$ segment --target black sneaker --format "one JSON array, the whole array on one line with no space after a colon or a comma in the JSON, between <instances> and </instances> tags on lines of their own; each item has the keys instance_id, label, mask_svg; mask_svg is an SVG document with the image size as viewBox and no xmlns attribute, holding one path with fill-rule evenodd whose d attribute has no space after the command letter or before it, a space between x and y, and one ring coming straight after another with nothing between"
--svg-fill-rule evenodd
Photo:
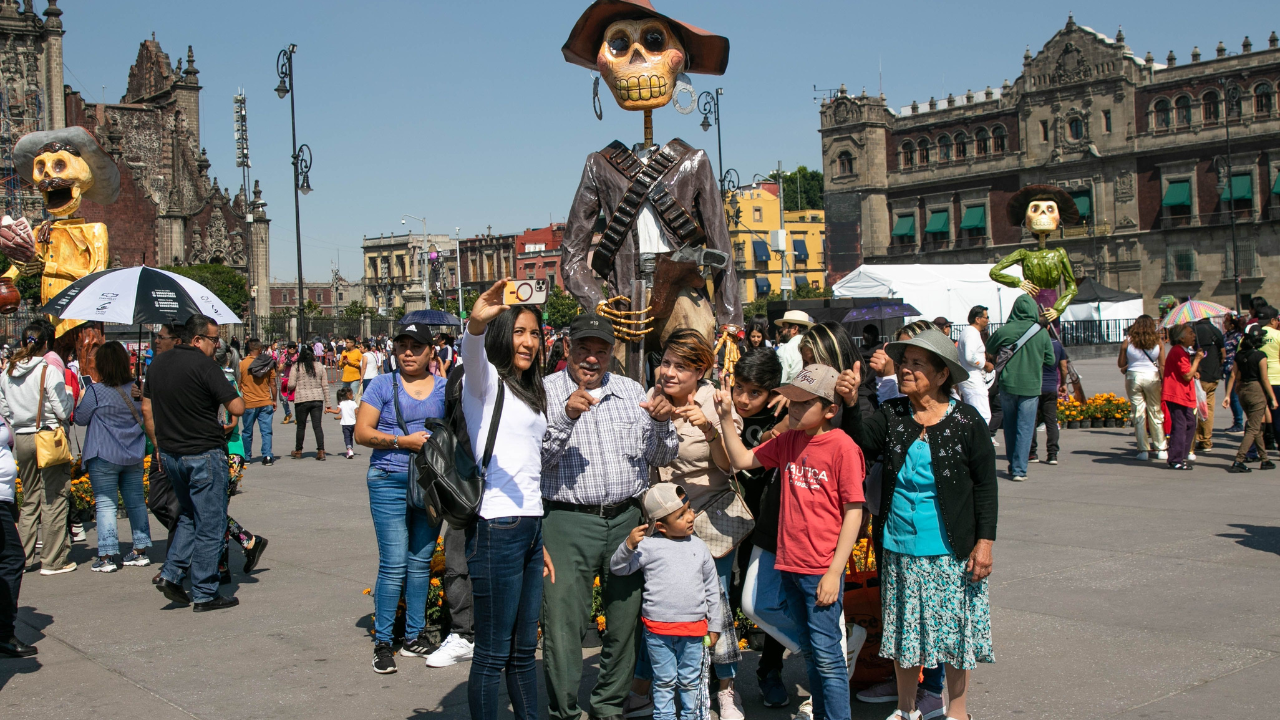
<instances>
[{"instance_id":1,"label":"black sneaker","mask_svg":"<svg viewBox=\"0 0 1280 720\"><path fill-rule=\"evenodd\" d=\"M1031 454L1028 458L1028 463L1038 463L1040 462L1036 454Z\"/></svg>"},{"instance_id":2,"label":"black sneaker","mask_svg":"<svg viewBox=\"0 0 1280 720\"><path fill-rule=\"evenodd\" d=\"M1058 463L1057 454L1055 453L1053 454L1049 454L1046 461L1050 465L1057 465Z\"/></svg>"},{"instance_id":3,"label":"black sneaker","mask_svg":"<svg viewBox=\"0 0 1280 720\"><path fill-rule=\"evenodd\" d=\"M238 598L231 596L218 596L213 599L205 602L198 602L193 605L193 612L203 612L215 610L226 609L238 606L239 602Z\"/></svg>"},{"instance_id":4,"label":"black sneaker","mask_svg":"<svg viewBox=\"0 0 1280 720\"><path fill-rule=\"evenodd\" d=\"M245 559L243 571L247 576L256 567L260 559L268 544L267 538L259 535L254 537L254 547L243 551Z\"/></svg>"},{"instance_id":5,"label":"black sneaker","mask_svg":"<svg viewBox=\"0 0 1280 720\"><path fill-rule=\"evenodd\" d=\"M381 674L391 674L397 672L397 667L394 655L394 651L389 643L376 643L372 665L376 673Z\"/></svg>"},{"instance_id":6,"label":"black sneaker","mask_svg":"<svg viewBox=\"0 0 1280 720\"><path fill-rule=\"evenodd\" d=\"M275 460L274 456L264 456L262 460L262 466L270 466L274 464Z\"/></svg>"},{"instance_id":7,"label":"black sneaker","mask_svg":"<svg viewBox=\"0 0 1280 720\"><path fill-rule=\"evenodd\" d=\"M403 644L399 652L400 656L411 657L425 657L433 652L437 647L431 644L425 632L419 634L416 638L406 640Z\"/></svg>"},{"instance_id":8,"label":"black sneaker","mask_svg":"<svg viewBox=\"0 0 1280 720\"><path fill-rule=\"evenodd\" d=\"M1260 465L1260 470L1271 470L1275 469L1276 465L1273 461L1265 460Z\"/></svg>"},{"instance_id":9,"label":"black sneaker","mask_svg":"<svg viewBox=\"0 0 1280 720\"><path fill-rule=\"evenodd\" d=\"M1228 473L1248 473L1252 471L1249 467L1242 462L1236 460L1228 469Z\"/></svg>"}]
</instances>

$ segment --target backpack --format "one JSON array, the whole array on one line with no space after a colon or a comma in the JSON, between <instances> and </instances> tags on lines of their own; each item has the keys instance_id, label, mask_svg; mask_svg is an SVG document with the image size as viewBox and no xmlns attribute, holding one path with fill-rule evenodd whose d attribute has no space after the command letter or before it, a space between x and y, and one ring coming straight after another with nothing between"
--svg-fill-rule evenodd
<instances>
[{"instance_id":1,"label":"backpack","mask_svg":"<svg viewBox=\"0 0 1280 720\"><path fill-rule=\"evenodd\" d=\"M450 373L446 383L446 411L443 420L428 420L425 428L431 435L413 460L417 468L417 481L422 491L424 509L433 523L447 522L454 528L463 529L475 522L483 495L486 475L501 418L506 384L500 380L481 463L476 461L462 405L463 368L459 367Z\"/></svg>"},{"instance_id":2,"label":"backpack","mask_svg":"<svg viewBox=\"0 0 1280 720\"><path fill-rule=\"evenodd\" d=\"M1003 347L998 351L994 365L994 373L998 376L1003 369L1012 358L1023 346L1043 328L1039 323L1033 323L1028 329L1014 344Z\"/></svg>"}]
</instances>

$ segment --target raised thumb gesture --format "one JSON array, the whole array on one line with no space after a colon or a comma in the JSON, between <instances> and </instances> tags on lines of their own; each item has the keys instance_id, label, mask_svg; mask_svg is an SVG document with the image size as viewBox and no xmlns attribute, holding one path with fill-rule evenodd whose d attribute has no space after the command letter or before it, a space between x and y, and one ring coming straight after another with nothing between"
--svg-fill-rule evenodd
<instances>
[{"instance_id":1,"label":"raised thumb gesture","mask_svg":"<svg viewBox=\"0 0 1280 720\"><path fill-rule=\"evenodd\" d=\"M510 307L503 303L505 285L511 278L504 278L493 285L478 297L472 308L468 321L468 329L471 334L478 335L483 333L486 325Z\"/></svg>"}]
</instances>

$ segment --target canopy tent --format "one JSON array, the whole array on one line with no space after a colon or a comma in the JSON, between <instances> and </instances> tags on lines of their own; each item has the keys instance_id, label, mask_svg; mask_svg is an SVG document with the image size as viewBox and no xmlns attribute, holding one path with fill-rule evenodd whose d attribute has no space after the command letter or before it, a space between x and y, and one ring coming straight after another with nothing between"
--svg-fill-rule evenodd
<instances>
[{"instance_id":1,"label":"canopy tent","mask_svg":"<svg viewBox=\"0 0 1280 720\"><path fill-rule=\"evenodd\" d=\"M909 265L862 265L831 287L836 298L899 298L915 307L923 318L945 317L953 323L964 324L971 308L976 305L986 306L993 321L1000 322L1005 320L1021 290L1002 286L990 279L991 264L958 265L954 264L913 264ZM1021 278L1021 267L1013 266L1004 271Z\"/></svg>"},{"instance_id":2,"label":"canopy tent","mask_svg":"<svg viewBox=\"0 0 1280 720\"><path fill-rule=\"evenodd\" d=\"M1096 320L1132 320L1143 314L1143 302L1141 294L1111 289L1090 278L1084 278L1077 283L1078 293L1062 315L1062 320L1073 321ZM1122 340L1123 331L1119 328L1112 328L1108 325L1108 340L1114 342Z\"/></svg>"}]
</instances>

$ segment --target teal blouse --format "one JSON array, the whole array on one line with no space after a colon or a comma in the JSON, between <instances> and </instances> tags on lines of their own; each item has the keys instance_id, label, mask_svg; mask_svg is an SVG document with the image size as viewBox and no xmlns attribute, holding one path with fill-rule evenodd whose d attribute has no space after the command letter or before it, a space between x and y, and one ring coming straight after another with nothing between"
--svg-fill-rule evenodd
<instances>
[{"instance_id":1,"label":"teal blouse","mask_svg":"<svg viewBox=\"0 0 1280 720\"><path fill-rule=\"evenodd\" d=\"M884 527L884 548L900 554L921 557L953 554L943 527L929 444L921 437L915 440L908 449L898 476L888 518Z\"/></svg>"}]
</instances>

